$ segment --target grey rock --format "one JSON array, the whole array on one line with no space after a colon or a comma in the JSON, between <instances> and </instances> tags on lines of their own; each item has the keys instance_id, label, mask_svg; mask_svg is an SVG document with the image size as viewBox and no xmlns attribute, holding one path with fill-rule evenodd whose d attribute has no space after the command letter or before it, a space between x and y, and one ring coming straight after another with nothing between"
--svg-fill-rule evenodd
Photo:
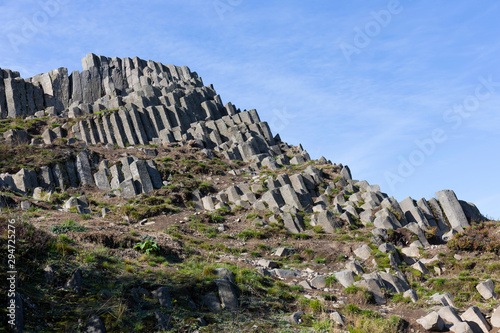
<instances>
[{"instance_id":1,"label":"grey rock","mask_svg":"<svg viewBox=\"0 0 500 333\"><path fill-rule=\"evenodd\" d=\"M438 310L438 314L439 314L441 318L447 322L451 323L455 325L459 323L463 321L462 320L458 315L454 308L450 306L445 306Z\"/></svg>"},{"instance_id":2,"label":"grey rock","mask_svg":"<svg viewBox=\"0 0 500 333\"><path fill-rule=\"evenodd\" d=\"M119 184L120 192L120 196L123 198L131 198L137 195L136 189L135 188L134 183L132 179L128 179Z\"/></svg>"},{"instance_id":3,"label":"grey rock","mask_svg":"<svg viewBox=\"0 0 500 333\"><path fill-rule=\"evenodd\" d=\"M103 169L98 171L94 174L94 180L97 187L101 190L111 190L111 187L108 178L108 174L107 170Z\"/></svg>"},{"instance_id":4,"label":"grey rock","mask_svg":"<svg viewBox=\"0 0 500 333\"><path fill-rule=\"evenodd\" d=\"M276 268L278 266L276 262L269 260L265 259L261 259L256 263L259 265L266 268Z\"/></svg>"},{"instance_id":5,"label":"grey rock","mask_svg":"<svg viewBox=\"0 0 500 333\"><path fill-rule=\"evenodd\" d=\"M452 228L460 232L465 228L470 226L470 225L456 196L454 192L450 190L444 190L435 193L443 210Z\"/></svg>"},{"instance_id":6,"label":"grey rock","mask_svg":"<svg viewBox=\"0 0 500 333\"><path fill-rule=\"evenodd\" d=\"M354 272L350 270L342 270L344 271L337 272L334 274L336 278L343 287L345 288L349 287L353 285L355 280L354 281L354 276L355 276Z\"/></svg>"},{"instance_id":7,"label":"grey rock","mask_svg":"<svg viewBox=\"0 0 500 333\"><path fill-rule=\"evenodd\" d=\"M408 197L399 203L401 208L404 213L408 223L413 223L411 222L417 223L420 228L423 229L430 227L429 221L428 221L423 213L420 208L416 205L411 197Z\"/></svg>"},{"instance_id":8,"label":"grey rock","mask_svg":"<svg viewBox=\"0 0 500 333\"><path fill-rule=\"evenodd\" d=\"M345 324L344 320L340 314L336 311L332 311L330 314L330 319L334 321L337 324L341 326L345 326Z\"/></svg>"},{"instance_id":9,"label":"grey rock","mask_svg":"<svg viewBox=\"0 0 500 333\"><path fill-rule=\"evenodd\" d=\"M22 210L27 211L30 207L31 209L31 205L29 201L27 200L21 202L20 206Z\"/></svg>"},{"instance_id":10,"label":"grey rock","mask_svg":"<svg viewBox=\"0 0 500 333\"><path fill-rule=\"evenodd\" d=\"M94 314L92 315L91 315L86 324L85 333L106 333L106 329L104 324L98 315Z\"/></svg>"},{"instance_id":11,"label":"grey rock","mask_svg":"<svg viewBox=\"0 0 500 333\"><path fill-rule=\"evenodd\" d=\"M483 298L487 300L488 299L492 298L497 300L497 296L495 292L495 284L493 280L489 279L487 280L482 282L477 285L476 288Z\"/></svg>"},{"instance_id":12,"label":"grey rock","mask_svg":"<svg viewBox=\"0 0 500 333\"><path fill-rule=\"evenodd\" d=\"M212 312L216 312L221 310L221 305L219 300L214 292L211 292L204 295L201 297L203 304L205 304Z\"/></svg>"},{"instance_id":13,"label":"grey rock","mask_svg":"<svg viewBox=\"0 0 500 333\"><path fill-rule=\"evenodd\" d=\"M29 139L28 132L25 130L16 129L12 129L7 131L3 134L3 136L5 140L8 145L22 145L27 144L31 141Z\"/></svg>"},{"instance_id":14,"label":"grey rock","mask_svg":"<svg viewBox=\"0 0 500 333\"><path fill-rule=\"evenodd\" d=\"M283 213L282 215L281 213L282 220L283 218L284 227L288 232L293 233L300 233L304 231L304 226L298 216L292 216L292 214L288 213Z\"/></svg>"},{"instance_id":15,"label":"grey rock","mask_svg":"<svg viewBox=\"0 0 500 333\"><path fill-rule=\"evenodd\" d=\"M269 277L271 276L271 274L267 269L260 267L255 268L256 272L262 276Z\"/></svg>"},{"instance_id":16,"label":"grey rock","mask_svg":"<svg viewBox=\"0 0 500 333\"><path fill-rule=\"evenodd\" d=\"M471 224L475 222L479 222L484 220L484 218L481 214L478 208L472 203L467 202L460 200L459 201L460 205L469 223Z\"/></svg>"},{"instance_id":17,"label":"grey rock","mask_svg":"<svg viewBox=\"0 0 500 333\"><path fill-rule=\"evenodd\" d=\"M413 268L419 271L423 274L426 275L430 274L430 273L427 268L426 268L424 264L423 264L419 261L416 262L416 263L411 266Z\"/></svg>"},{"instance_id":18,"label":"grey rock","mask_svg":"<svg viewBox=\"0 0 500 333\"><path fill-rule=\"evenodd\" d=\"M417 319L417 323L419 323L423 328L427 330L438 331L442 331L444 328L445 324L444 322L437 312L434 311L429 314L419 319Z\"/></svg>"},{"instance_id":19,"label":"grey rock","mask_svg":"<svg viewBox=\"0 0 500 333\"><path fill-rule=\"evenodd\" d=\"M294 189L291 185L287 184L286 184L280 188L280 193L285 203L285 204L289 205L298 209L302 209L302 205Z\"/></svg>"},{"instance_id":20,"label":"grey rock","mask_svg":"<svg viewBox=\"0 0 500 333\"><path fill-rule=\"evenodd\" d=\"M319 213L317 219L317 225L321 226L326 233L334 233L337 228L341 228L341 226L340 222L336 216L329 211L326 211L326 210Z\"/></svg>"},{"instance_id":21,"label":"grey rock","mask_svg":"<svg viewBox=\"0 0 500 333\"><path fill-rule=\"evenodd\" d=\"M204 197L203 197L201 201L204 209L210 211L214 211L216 202L214 197L208 196Z\"/></svg>"},{"instance_id":22,"label":"grey rock","mask_svg":"<svg viewBox=\"0 0 500 333\"><path fill-rule=\"evenodd\" d=\"M481 312L478 307L473 306L466 310L461 316L461 319L469 324L474 332L479 332L488 333L492 328L490 324L486 320Z\"/></svg>"},{"instance_id":23,"label":"grey rock","mask_svg":"<svg viewBox=\"0 0 500 333\"><path fill-rule=\"evenodd\" d=\"M354 254L358 257L363 260L366 260L370 258L372 249L367 245L366 244L354 250Z\"/></svg>"},{"instance_id":24,"label":"grey rock","mask_svg":"<svg viewBox=\"0 0 500 333\"><path fill-rule=\"evenodd\" d=\"M168 308L172 307L171 297L169 291L167 287L160 287L151 293L154 298L158 299L159 302L162 307Z\"/></svg>"},{"instance_id":25,"label":"grey rock","mask_svg":"<svg viewBox=\"0 0 500 333\"><path fill-rule=\"evenodd\" d=\"M82 278L82 274L80 269L78 269L74 271L70 279L66 284L66 288L72 289L76 291L79 294L81 294Z\"/></svg>"},{"instance_id":26,"label":"grey rock","mask_svg":"<svg viewBox=\"0 0 500 333\"><path fill-rule=\"evenodd\" d=\"M418 296L414 289L409 289L403 293L403 297L408 298L410 298L412 301L414 303L418 301Z\"/></svg>"},{"instance_id":27,"label":"grey rock","mask_svg":"<svg viewBox=\"0 0 500 333\"><path fill-rule=\"evenodd\" d=\"M304 280L300 282L299 283L298 285L303 287L306 290L311 290L313 289L309 283L310 282L308 282L305 280Z\"/></svg>"},{"instance_id":28,"label":"grey rock","mask_svg":"<svg viewBox=\"0 0 500 333\"><path fill-rule=\"evenodd\" d=\"M449 293L439 294L441 293L436 293L431 296L431 301L442 304L444 306L449 306L454 307L453 300L453 296Z\"/></svg>"},{"instance_id":29,"label":"grey rock","mask_svg":"<svg viewBox=\"0 0 500 333\"><path fill-rule=\"evenodd\" d=\"M38 182L41 187L52 190L54 189L54 183L52 171L50 167L46 166L41 166L40 169L38 176Z\"/></svg>"},{"instance_id":30,"label":"grey rock","mask_svg":"<svg viewBox=\"0 0 500 333\"><path fill-rule=\"evenodd\" d=\"M68 187L70 182L69 179L68 175L65 168L60 164L56 164L53 168L53 177L55 184L55 186L62 190L64 190Z\"/></svg>"},{"instance_id":31,"label":"grey rock","mask_svg":"<svg viewBox=\"0 0 500 333\"><path fill-rule=\"evenodd\" d=\"M493 327L500 328L500 306L496 308L491 317L491 323Z\"/></svg>"},{"instance_id":32,"label":"grey rock","mask_svg":"<svg viewBox=\"0 0 500 333\"><path fill-rule=\"evenodd\" d=\"M218 288L219 297L223 308L225 308L231 311L234 311L238 309L239 305L238 299L237 292L235 288L231 282L225 279L215 279L214 281Z\"/></svg>"},{"instance_id":33,"label":"grey rock","mask_svg":"<svg viewBox=\"0 0 500 333\"><path fill-rule=\"evenodd\" d=\"M302 323L303 321L301 318L301 316L305 315L305 313L301 311L300 312L296 312L289 316L287 316L283 319L286 321L292 324L298 325Z\"/></svg>"},{"instance_id":34,"label":"grey rock","mask_svg":"<svg viewBox=\"0 0 500 333\"><path fill-rule=\"evenodd\" d=\"M436 198L432 198L428 200L429 207L430 206L433 213L434 217L437 221L438 227L441 231L442 235L443 234L449 231L450 229L446 221L446 220L445 216L437 199Z\"/></svg>"},{"instance_id":35,"label":"grey rock","mask_svg":"<svg viewBox=\"0 0 500 333\"><path fill-rule=\"evenodd\" d=\"M381 305L386 303L386 298L380 287L380 285L376 279L367 279L359 281L353 283L356 287L360 287L366 290L372 294L374 296L376 304Z\"/></svg>"},{"instance_id":36,"label":"grey rock","mask_svg":"<svg viewBox=\"0 0 500 333\"><path fill-rule=\"evenodd\" d=\"M275 190L270 190L265 193L262 197L262 200L266 202L269 206L270 209L275 208L279 208L285 205L285 203L278 189L273 189Z\"/></svg>"},{"instance_id":37,"label":"grey rock","mask_svg":"<svg viewBox=\"0 0 500 333\"><path fill-rule=\"evenodd\" d=\"M145 162L141 160L136 160L130 164L130 170L137 192L142 193L148 193L153 192L154 188L146 166Z\"/></svg>"},{"instance_id":38,"label":"grey rock","mask_svg":"<svg viewBox=\"0 0 500 333\"><path fill-rule=\"evenodd\" d=\"M54 281L55 275L55 271L53 266L49 265L47 265L44 269L44 274L47 284L52 284Z\"/></svg>"},{"instance_id":39,"label":"grey rock","mask_svg":"<svg viewBox=\"0 0 500 333\"><path fill-rule=\"evenodd\" d=\"M220 278L221 278L228 279L226 280L233 282L231 283L235 283L235 276L233 272L226 268L222 267L223 268L216 268L215 270L215 274Z\"/></svg>"},{"instance_id":40,"label":"grey rock","mask_svg":"<svg viewBox=\"0 0 500 333\"><path fill-rule=\"evenodd\" d=\"M297 276L297 274L296 272L292 270L282 269L276 269L278 268L274 269L273 268L272 273L282 278L288 278Z\"/></svg>"},{"instance_id":41,"label":"grey rock","mask_svg":"<svg viewBox=\"0 0 500 333\"><path fill-rule=\"evenodd\" d=\"M364 274L364 271L362 267L358 262L354 261L349 261L345 266L346 270L347 269L351 270L356 273L355 274L359 275L360 274Z\"/></svg>"},{"instance_id":42,"label":"grey rock","mask_svg":"<svg viewBox=\"0 0 500 333\"><path fill-rule=\"evenodd\" d=\"M408 229L409 230L418 236L418 238L422 245L422 247L426 248L430 246L430 244L426 238L424 233L422 229L418 224L414 222L409 222L404 228Z\"/></svg>"},{"instance_id":43,"label":"grey rock","mask_svg":"<svg viewBox=\"0 0 500 333\"><path fill-rule=\"evenodd\" d=\"M291 252L288 248L282 247L281 247L276 250L275 255L279 257L286 257L290 255L291 253Z\"/></svg>"},{"instance_id":44,"label":"grey rock","mask_svg":"<svg viewBox=\"0 0 500 333\"><path fill-rule=\"evenodd\" d=\"M398 293L402 293L410 289L409 285L402 279L389 273L384 272L380 272L379 274L381 279L383 280L384 285L385 289L386 289L392 292Z\"/></svg>"},{"instance_id":45,"label":"grey rock","mask_svg":"<svg viewBox=\"0 0 500 333\"><path fill-rule=\"evenodd\" d=\"M450 327L450 331L457 333L476 333L469 324L468 322L460 322Z\"/></svg>"},{"instance_id":46,"label":"grey rock","mask_svg":"<svg viewBox=\"0 0 500 333\"><path fill-rule=\"evenodd\" d=\"M156 163L152 160L146 160L146 164L147 170L154 188L156 189L160 189L163 185L162 179L160 174L157 168Z\"/></svg>"},{"instance_id":47,"label":"grey rock","mask_svg":"<svg viewBox=\"0 0 500 333\"><path fill-rule=\"evenodd\" d=\"M57 139L57 135L50 129L46 129L42 134L42 139L46 145L48 145L52 144L55 139Z\"/></svg>"},{"instance_id":48,"label":"grey rock","mask_svg":"<svg viewBox=\"0 0 500 333\"><path fill-rule=\"evenodd\" d=\"M374 226L378 228L389 229L395 229L400 228L402 227L400 223L394 215L387 208L383 208L383 209L376 213L375 215L376 217L374 221Z\"/></svg>"},{"instance_id":49,"label":"grey rock","mask_svg":"<svg viewBox=\"0 0 500 333\"><path fill-rule=\"evenodd\" d=\"M326 277L322 275L318 275L310 281L311 286L315 288L316 289L323 289L327 287L326 278Z\"/></svg>"},{"instance_id":50,"label":"grey rock","mask_svg":"<svg viewBox=\"0 0 500 333\"><path fill-rule=\"evenodd\" d=\"M382 252L383 253L388 253L393 255L395 259L398 264L400 263L400 260L398 252L396 248L392 244L388 243L384 243L378 247L378 250Z\"/></svg>"},{"instance_id":51,"label":"grey rock","mask_svg":"<svg viewBox=\"0 0 500 333\"><path fill-rule=\"evenodd\" d=\"M157 321L157 328L162 331L170 331L172 327L170 323L171 317L172 316L167 313L165 313L157 311L155 313L155 317Z\"/></svg>"},{"instance_id":52,"label":"grey rock","mask_svg":"<svg viewBox=\"0 0 500 333\"><path fill-rule=\"evenodd\" d=\"M76 162L76 166L78 177L82 185L89 185L94 186L95 184L94 179L91 172L91 168L88 153L85 151L81 151L77 156Z\"/></svg>"}]
</instances>

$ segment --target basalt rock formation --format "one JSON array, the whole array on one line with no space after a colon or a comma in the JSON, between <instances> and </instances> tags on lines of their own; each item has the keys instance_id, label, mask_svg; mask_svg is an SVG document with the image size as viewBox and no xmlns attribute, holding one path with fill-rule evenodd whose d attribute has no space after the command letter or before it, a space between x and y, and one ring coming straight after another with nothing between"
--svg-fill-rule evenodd
<instances>
[{"instance_id":1,"label":"basalt rock formation","mask_svg":"<svg viewBox=\"0 0 500 333\"><path fill-rule=\"evenodd\" d=\"M387 293L400 294L416 303L418 296L404 271L419 272L424 276L432 274L426 266L433 268L437 275L443 272L439 258L423 259L420 251L446 242L484 218L474 204L459 200L452 190L437 191L436 198L415 200L409 197L399 202L367 181L354 179L348 166L334 164L323 157L314 162L303 147L289 145L273 134L267 122L261 120L256 110L242 111L229 102L224 104L212 85L205 86L201 78L188 68L129 58L110 58L89 54L82 60L83 70L68 74L68 69L62 68L26 79L21 79L19 73L0 69L0 119L56 120L38 136L25 129L13 127L3 133L3 144L10 146L28 146L52 149L54 142L68 148L64 156L52 162L31 167L26 165L13 172L0 174L0 188L36 203L53 194L71 189L91 189L107 196L128 199L143 198L169 186L185 186L171 183L174 171L159 167L158 151L172 147L196 147L207 160L217 157L229 161L241 161L242 168L229 169L230 181L216 191L185 191L184 208L199 212L254 212L253 226L269 230L279 226L284 234L300 237L314 230L322 235L334 235L340 230L369 230L370 243L351 249L349 262L331 274L278 268L278 263L268 259L252 260L244 259L245 264L257 266L259 274L283 280L300 279L301 288L311 291L328 290L332 278L345 288L354 287L369 291L376 305L387 304ZM191 300L190 308L207 307L213 312L224 310L236 311L246 303L239 301L233 272L225 268L216 268L215 290L199 296L199 304ZM432 296L433 302L444 306L437 312L433 312L418 321L425 329L444 330L444 320L456 319L455 328L474 321L485 327L489 325L477 308L470 308L461 318L454 314L452 295L438 293ZM60 211L98 216L86 198L74 196L56 208ZM172 306L168 288L150 286L151 292L165 309ZM158 328L171 328L170 318L163 310L155 312ZM479 286L481 294L496 299L493 281L489 280ZM369 261L375 254L388 257L386 270L380 270ZM8 196L0 194L0 208L15 207L16 203ZM138 304L148 290L138 287L130 291ZM106 327L97 315L92 315L87 326ZM344 325L344 318L334 310L329 317L340 326ZM300 311L285 319L294 325L302 322ZM281 246L273 255L280 257L290 256L292 252ZM217 230L222 234L228 227L221 223ZM28 200L20 207L29 209ZM120 150L119 157L110 153ZM103 218L110 211L102 210ZM364 273L373 266L372 273Z\"/></svg>"}]
</instances>

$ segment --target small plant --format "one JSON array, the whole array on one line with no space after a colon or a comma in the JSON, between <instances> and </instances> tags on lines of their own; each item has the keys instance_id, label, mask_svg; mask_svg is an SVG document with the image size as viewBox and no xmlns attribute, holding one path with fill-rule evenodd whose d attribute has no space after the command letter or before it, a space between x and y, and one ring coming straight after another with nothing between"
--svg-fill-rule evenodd
<instances>
[{"instance_id":1,"label":"small plant","mask_svg":"<svg viewBox=\"0 0 500 333\"><path fill-rule=\"evenodd\" d=\"M323 234L324 233L324 229L320 226L318 225L313 227L313 232L320 234Z\"/></svg>"},{"instance_id":2,"label":"small plant","mask_svg":"<svg viewBox=\"0 0 500 333\"><path fill-rule=\"evenodd\" d=\"M160 251L160 249L157 243L157 242L152 241L150 240L146 240L146 241L138 243L132 248L137 249L141 252L146 254L147 255L154 254L158 254Z\"/></svg>"},{"instance_id":3,"label":"small plant","mask_svg":"<svg viewBox=\"0 0 500 333\"><path fill-rule=\"evenodd\" d=\"M87 227L78 224L73 220L68 220L64 222L63 223L52 226L48 229L52 232L56 234L64 234L71 231L78 232L83 232L87 230Z\"/></svg>"}]
</instances>

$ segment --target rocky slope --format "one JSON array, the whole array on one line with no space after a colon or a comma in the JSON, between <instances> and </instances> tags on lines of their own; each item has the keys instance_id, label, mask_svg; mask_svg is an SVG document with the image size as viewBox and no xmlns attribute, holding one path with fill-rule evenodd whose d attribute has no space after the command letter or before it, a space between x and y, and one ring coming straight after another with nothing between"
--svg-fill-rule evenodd
<instances>
[{"instance_id":1,"label":"rocky slope","mask_svg":"<svg viewBox=\"0 0 500 333\"><path fill-rule=\"evenodd\" d=\"M82 61L83 71L69 74L64 68L23 80L18 73L0 69L0 168L2 253L8 253L8 223L15 219L17 279L15 299L17 328L4 324L7 329L34 332L153 332L158 331L201 332L222 331L301 332L423 332L427 330L463 332L496 332L500 326L496 284L500 276L500 224L485 219L473 204L458 199L452 190L436 191L436 198L397 201L366 181L354 179L348 167L324 159L312 160L302 146L291 146L275 136L254 110L242 111L230 103L224 105L212 86L204 86L200 77L189 69L135 58L109 58L88 54ZM1 285L2 305L11 300L6 285ZM0 277L5 281L9 275L3 270ZM4 268L9 256L3 256Z\"/></svg>"}]
</instances>

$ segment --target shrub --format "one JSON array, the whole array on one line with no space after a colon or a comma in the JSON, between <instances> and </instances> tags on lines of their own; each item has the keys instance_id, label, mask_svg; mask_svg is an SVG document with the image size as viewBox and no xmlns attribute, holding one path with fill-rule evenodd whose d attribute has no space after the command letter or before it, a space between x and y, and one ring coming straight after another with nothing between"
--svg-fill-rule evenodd
<instances>
[{"instance_id":1,"label":"shrub","mask_svg":"<svg viewBox=\"0 0 500 333\"><path fill-rule=\"evenodd\" d=\"M160 252L160 249L157 243L158 242L155 242L150 240L146 240L146 241L138 243L132 248L137 249L142 253L146 253L146 255L152 254L156 254Z\"/></svg>"},{"instance_id":2,"label":"shrub","mask_svg":"<svg viewBox=\"0 0 500 333\"><path fill-rule=\"evenodd\" d=\"M488 225L483 222L473 227L465 229L464 231L456 234L454 236L447 244L450 249L460 251L470 251L491 252L496 254L500 254L500 238L494 234L492 229L493 225Z\"/></svg>"}]
</instances>

